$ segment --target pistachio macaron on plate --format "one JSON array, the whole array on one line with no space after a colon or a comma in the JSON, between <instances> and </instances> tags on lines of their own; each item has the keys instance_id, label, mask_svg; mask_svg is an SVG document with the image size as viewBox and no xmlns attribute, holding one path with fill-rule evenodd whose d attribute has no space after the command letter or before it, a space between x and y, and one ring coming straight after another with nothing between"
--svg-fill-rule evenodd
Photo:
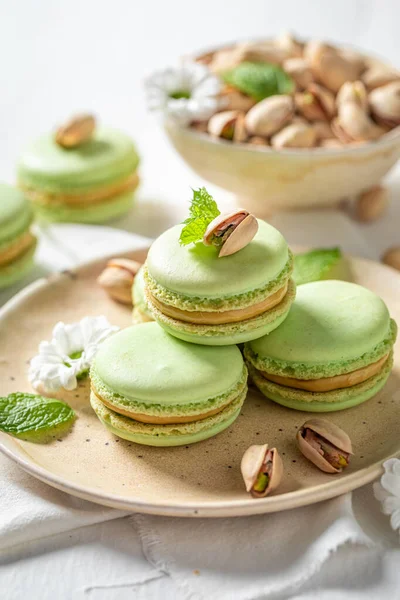
<instances>
[{"instance_id":1,"label":"pistachio macaron on plate","mask_svg":"<svg viewBox=\"0 0 400 600\"><path fill-rule=\"evenodd\" d=\"M71 432L60 442L56 440L49 444L34 444L0 433L0 450L36 478L68 493L91 501L125 510L172 516L209 517L250 515L291 509L331 498L355 489L377 478L382 472L382 462L393 456L400 456L398 425L400 417L400 352L395 350L393 371L386 384L377 395L360 406L324 415L351 436L353 452L349 466L341 473L330 475L319 470L302 455L295 442L296 434L309 416L267 400L252 386L235 422L220 433L201 442L173 447L146 446L117 436L100 421L89 402L90 391L89 380L82 380L76 390L60 392L57 397L71 406L77 417ZM113 301L99 287L97 279L109 261L101 259L77 268L75 278L70 273L57 275L48 280L41 280L23 291L0 310L1 350L7 360L0 361L0 375L3 396L19 389L27 391L27 363L36 352L39 342L51 332L56 322L72 323L84 315L103 314L115 325L124 328L131 326L131 307ZM265 444L278 449L283 462L284 475L279 486L266 497L254 499L245 490L240 470L242 456L248 446ZM354 280L383 297L393 318L400 321L400 275L388 267L361 259L348 259ZM124 256L139 262L144 262L145 252L135 251ZM111 412L122 418L113 408L106 408Z\"/></svg>"},{"instance_id":2,"label":"pistachio macaron on plate","mask_svg":"<svg viewBox=\"0 0 400 600\"><path fill-rule=\"evenodd\" d=\"M309 283L298 287L296 299L287 318L280 328L269 335L246 345L245 354L254 383L265 396L287 407L311 412L329 412L353 407L371 398L385 385L393 365L393 346L396 339L397 327L382 299L368 289L353 283L332 280Z\"/></svg>"},{"instance_id":3,"label":"pistachio macaron on plate","mask_svg":"<svg viewBox=\"0 0 400 600\"><path fill-rule=\"evenodd\" d=\"M91 404L103 424L111 431L121 437L141 444L157 446L169 446L184 445L203 440L215 435L230 426L238 416L247 392L247 372L240 350L234 346L219 348L189 344L168 334L157 323L147 323L139 326L132 326L111 337L100 347L91 370Z\"/></svg>"},{"instance_id":4,"label":"pistachio macaron on plate","mask_svg":"<svg viewBox=\"0 0 400 600\"><path fill-rule=\"evenodd\" d=\"M0 289L7 287L13 284L24 277L33 265L33 258L37 242L35 237L30 230L33 214L30 204L24 196L22 192L6 184L0 184Z\"/></svg>"},{"instance_id":5,"label":"pistachio macaron on plate","mask_svg":"<svg viewBox=\"0 0 400 600\"><path fill-rule=\"evenodd\" d=\"M96 127L94 122L92 130L83 129L80 137L79 121L72 120L69 127L75 135L71 142L69 137L59 137L52 132L32 142L23 152L19 160L17 177L19 185L32 202L37 216L49 221L68 221L84 223L100 223L117 217L131 209L133 198L133 193L139 182L137 171L139 159L136 149L130 137L122 132L103 127Z\"/></svg>"},{"instance_id":6,"label":"pistachio macaron on plate","mask_svg":"<svg viewBox=\"0 0 400 600\"><path fill-rule=\"evenodd\" d=\"M264 221L258 221L258 230L251 242L239 251L229 256L220 257L218 248L198 243L191 246L180 245L181 225L169 229L154 242L149 251L145 269L145 289L148 306L155 320L171 334L189 342L207 345L224 345L235 344L261 337L279 326L286 317L295 295L295 286L290 277L293 267L293 257L282 234Z\"/></svg>"}]
</instances>

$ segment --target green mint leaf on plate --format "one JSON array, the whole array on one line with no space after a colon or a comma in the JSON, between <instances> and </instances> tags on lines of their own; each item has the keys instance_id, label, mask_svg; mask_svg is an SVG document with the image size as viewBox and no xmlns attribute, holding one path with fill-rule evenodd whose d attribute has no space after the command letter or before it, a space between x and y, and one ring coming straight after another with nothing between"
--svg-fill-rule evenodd
<instances>
[{"instance_id":1,"label":"green mint leaf on plate","mask_svg":"<svg viewBox=\"0 0 400 600\"><path fill-rule=\"evenodd\" d=\"M266 63L243 62L236 67L224 73L222 77L225 82L233 86L245 94L252 97L258 102L270 96L291 93L294 89L294 82L284 70L277 65Z\"/></svg>"},{"instance_id":2,"label":"green mint leaf on plate","mask_svg":"<svg viewBox=\"0 0 400 600\"><path fill-rule=\"evenodd\" d=\"M76 417L74 411L65 403L56 399L25 393L17 392L8 395L7 397L0 397L0 430L13 436L25 440L40 443L46 443L55 437L59 437L65 434L69 429Z\"/></svg>"},{"instance_id":3,"label":"green mint leaf on plate","mask_svg":"<svg viewBox=\"0 0 400 600\"><path fill-rule=\"evenodd\" d=\"M182 229L179 241L181 245L186 245L200 241L203 237L208 225L220 214L217 204L213 198L204 187L197 190L193 190L193 196L189 211L190 215L184 222L185 227Z\"/></svg>"},{"instance_id":4,"label":"green mint leaf on plate","mask_svg":"<svg viewBox=\"0 0 400 600\"><path fill-rule=\"evenodd\" d=\"M296 255L294 261L293 279L297 285L325 279L333 278L334 270L339 264L343 257L339 247L327 249L317 249Z\"/></svg>"}]
</instances>

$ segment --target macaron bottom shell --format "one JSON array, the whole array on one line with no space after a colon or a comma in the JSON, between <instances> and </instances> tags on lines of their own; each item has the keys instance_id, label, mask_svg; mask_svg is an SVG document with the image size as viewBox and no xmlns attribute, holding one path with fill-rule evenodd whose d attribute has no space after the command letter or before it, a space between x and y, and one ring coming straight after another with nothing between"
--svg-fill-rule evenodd
<instances>
[{"instance_id":1,"label":"macaron bottom shell","mask_svg":"<svg viewBox=\"0 0 400 600\"><path fill-rule=\"evenodd\" d=\"M151 296L147 294L147 304L153 317L163 329L172 335L187 342L203 345L215 346L234 345L257 339L268 334L279 326L286 318L296 294L296 288L293 280L289 280L288 290L283 300L273 308L254 318L239 322L220 325L198 325L180 321L163 314L151 301Z\"/></svg>"},{"instance_id":2,"label":"macaron bottom shell","mask_svg":"<svg viewBox=\"0 0 400 600\"><path fill-rule=\"evenodd\" d=\"M117 413L106 407L92 392L90 398L91 405L100 421L110 432L119 437L143 445L162 447L172 447L199 442L215 436L233 424L239 415L246 395L247 388L241 394L222 411L208 418L190 423L170 425L155 425L140 423Z\"/></svg>"},{"instance_id":3,"label":"macaron bottom shell","mask_svg":"<svg viewBox=\"0 0 400 600\"><path fill-rule=\"evenodd\" d=\"M393 366L393 354L391 354L379 374L357 385L328 392L321 392L317 393L286 387L272 382L260 375L252 365L248 364L250 378L261 393L269 399L288 408L308 412L331 412L348 409L359 405L375 396L385 385L390 375L391 370Z\"/></svg>"},{"instance_id":4,"label":"macaron bottom shell","mask_svg":"<svg viewBox=\"0 0 400 600\"><path fill-rule=\"evenodd\" d=\"M85 207L80 206L77 208L66 205L46 205L34 204L34 210L38 219L50 222L68 222L87 223L91 224L102 223L116 218L126 213L132 208L134 200L134 191L130 191L123 194L119 195L98 203L91 204Z\"/></svg>"},{"instance_id":5,"label":"macaron bottom shell","mask_svg":"<svg viewBox=\"0 0 400 600\"><path fill-rule=\"evenodd\" d=\"M0 290L9 287L22 279L30 272L34 265L34 256L37 244L36 241L25 253L6 265L1 267L0 268Z\"/></svg>"}]
</instances>

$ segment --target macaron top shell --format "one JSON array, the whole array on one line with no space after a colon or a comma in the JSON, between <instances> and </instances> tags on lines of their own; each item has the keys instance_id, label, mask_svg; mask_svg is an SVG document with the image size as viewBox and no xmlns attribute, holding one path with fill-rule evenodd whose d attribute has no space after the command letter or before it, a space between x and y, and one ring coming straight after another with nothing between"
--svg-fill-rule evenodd
<instances>
[{"instance_id":1,"label":"macaron top shell","mask_svg":"<svg viewBox=\"0 0 400 600\"><path fill-rule=\"evenodd\" d=\"M224 394L236 385L243 376L244 365L242 356L237 346L209 347L188 343L169 335L157 324L153 322L130 327L112 336L101 345L92 367L92 374L97 390L101 393L98 384L99 380L107 389L125 398L163 405L193 404Z\"/></svg>"},{"instance_id":2,"label":"macaron top shell","mask_svg":"<svg viewBox=\"0 0 400 600\"><path fill-rule=\"evenodd\" d=\"M391 319L388 310L382 299L368 289L353 283L332 280L309 283L298 287L296 298L285 321L269 335L248 343L252 355L260 358L267 357L272 360L283 361L287 365L291 363L315 364L350 361L371 352L390 336Z\"/></svg>"},{"instance_id":3,"label":"macaron top shell","mask_svg":"<svg viewBox=\"0 0 400 600\"><path fill-rule=\"evenodd\" d=\"M289 259L288 246L282 234L266 222L259 220L259 228L255 237L245 248L230 256L219 258L217 248L200 243L183 246L178 242L183 225L175 226L163 233L152 245L148 254L147 263L149 275L160 285L176 293L188 296L208 298L217 298L223 296L232 296L249 292L262 287L278 276L285 267Z\"/></svg>"},{"instance_id":4,"label":"macaron top shell","mask_svg":"<svg viewBox=\"0 0 400 600\"><path fill-rule=\"evenodd\" d=\"M6 184L0 183L0 242L10 239L18 235L28 228L32 219L32 210L29 202L21 191L13 187Z\"/></svg>"},{"instance_id":5,"label":"macaron top shell","mask_svg":"<svg viewBox=\"0 0 400 600\"><path fill-rule=\"evenodd\" d=\"M139 158L134 145L130 137L119 131L98 127L92 139L75 148L65 149L55 142L54 133L48 134L36 140L27 147L20 160L18 171L18 176L21 183L26 185L43 189L66 191L76 189L82 190L121 179L132 173L138 165Z\"/></svg>"}]
</instances>

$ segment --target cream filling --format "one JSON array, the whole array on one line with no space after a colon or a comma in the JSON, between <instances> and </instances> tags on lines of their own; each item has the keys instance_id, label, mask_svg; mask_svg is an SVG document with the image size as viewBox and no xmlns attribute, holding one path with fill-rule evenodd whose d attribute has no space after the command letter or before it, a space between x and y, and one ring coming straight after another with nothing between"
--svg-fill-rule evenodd
<instances>
[{"instance_id":1,"label":"cream filling","mask_svg":"<svg viewBox=\"0 0 400 600\"><path fill-rule=\"evenodd\" d=\"M205 419L218 413L225 409L234 399L229 400L224 405L201 414L181 416L173 416L169 417L165 416L160 416L148 415L141 413L137 413L114 405L107 400L101 397L92 386L92 390L97 399L110 409L117 413L143 423L156 424L174 424L189 423L199 421Z\"/></svg>"},{"instance_id":2,"label":"cream filling","mask_svg":"<svg viewBox=\"0 0 400 600\"><path fill-rule=\"evenodd\" d=\"M23 255L27 251L28 251L35 242L36 238L29 232L31 231L27 231L22 235L20 236L8 245L2 250L0 250L0 267L4 266L12 262L16 259Z\"/></svg>"},{"instance_id":3,"label":"cream filling","mask_svg":"<svg viewBox=\"0 0 400 600\"><path fill-rule=\"evenodd\" d=\"M218 324L223 324L239 322L256 317L278 305L286 295L288 286L288 281L282 288L259 303L240 309L230 310L217 312L195 311L186 311L163 303L156 298L148 291L152 302L158 310L165 315L174 319L193 324L211 325Z\"/></svg>"},{"instance_id":4,"label":"cream filling","mask_svg":"<svg viewBox=\"0 0 400 600\"><path fill-rule=\"evenodd\" d=\"M348 388L361 383L376 375L380 372L388 358L388 353L386 355L374 363L367 366L346 374L312 380L304 380L275 375L261 371L257 372L268 380L283 386L313 392L326 392L344 388Z\"/></svg>"},{"instance_id":5,"label":"cream filling","mask_svg":"<svg viewBox=\"0 0 400 600\"><path fill-rule=\"evenodd\" d=\"M91 204L94 204L109 200L110 198L135 189L139 182L139 178L136 172L121 182L116 183L91 191L73 194L66 194L48 193L36 190L20 185L30 200L37 204L46 205L55 205L64 204L77 207L84 207Z\"/></svg>"}]
</instances>

